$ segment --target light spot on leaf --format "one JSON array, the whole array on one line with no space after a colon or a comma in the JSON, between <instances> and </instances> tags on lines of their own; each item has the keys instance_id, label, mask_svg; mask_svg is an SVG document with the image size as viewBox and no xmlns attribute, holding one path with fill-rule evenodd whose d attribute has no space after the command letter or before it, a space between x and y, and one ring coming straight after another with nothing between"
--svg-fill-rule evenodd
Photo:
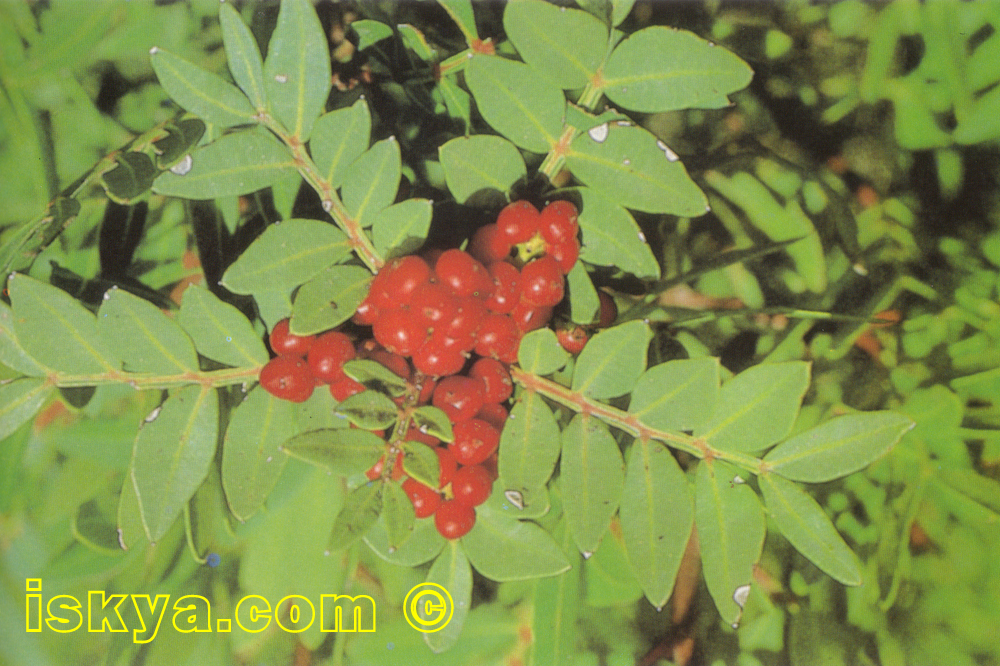
<instances>
[{"instance_id":1,"label":"light spot on leaf","mask_svg":"<svg viewBox=\"0 0 1000 666\"><path fill-rule=\"evenodd\" d=\"M669 161L674 162L679 159L678 155L667 146L662 140L657 140L657 147L662 151L663 151Z\"/></svg>"},{"instance_id":2,"label":"light spot on leaf","mask_svg":"<svg viewBox=\"0 0 1000 666\"><path fill-rule=\"evenodd\" d=\"M604 123L587 131L591 139L598 143L603 143L607 138L609 131L609 127L607 123Z\"/></svg>"},{"instance_id":3,"label":"light spot on leaf","mask_svg":"<svg viewBox=\"0 0 1000 666\"><path fill-rule=\"evenodd\" d=\"M522 493L516 490L508 490L504 492L505 498L519 510L523 510L524 506L523 497Z\"/></svg>"},{"instance_id":4,"label":"light spot on leaf","mask_svg":"<svg viewBox=\"0 0 1000 666\"><path fill-rule=\"evenodd\" d=\"M176 164L170 168L170 171L176 175L181 176L186 175L191 169L193 165L193 159L191 155L187 154Z\"/></svg>"},{"instance_id":5,"label":"light spot on leaf","mask_svg":"<svg viewBox=\"0 0 1000 666\"><path fill-rule=\"evenodd\" d=\"M275 75L275 80L279 83L286 83L288 80L288 76L285 74L279 74Z\"/></svg>"}]
</instances>

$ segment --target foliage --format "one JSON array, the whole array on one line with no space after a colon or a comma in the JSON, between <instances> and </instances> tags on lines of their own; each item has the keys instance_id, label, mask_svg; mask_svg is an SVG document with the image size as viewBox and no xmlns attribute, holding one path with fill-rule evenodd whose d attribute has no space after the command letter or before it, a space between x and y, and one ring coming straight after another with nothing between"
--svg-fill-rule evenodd
<instances>
[{"instance_id":1,"label":"foliage","mask_svg":"<svg viewBox=\"0 0 1000 666\"><path fill-rule=\"evenodd\" d=\"M705 657L757 663L785 649L800 664L822 651L890 663L956 654L990 655L988 622L997 572L983 561L995 543L1000 491L982 468L996 464L997 231L976 247L943 237L939 247L954 270L947 304L906 266L922 253L912 229L919 202L893 197L855 217L845 180L776 150L738 151L721 127L727 117L767 126L767 118L746 92L753 70L743 59L691 32L652 23L628 2L580 2L580 9L527 0L497 7L441 0L438 7L361 5L365 18L298 0L273 7L183 5L3 5L4 166L45 151L38 118L49 118L54 153L13 180L18 204L1 223L0 256L9 298L0 303L0 433L4 462L0 476L5 607L19 607L21 579L40 576L53 591L201 594L226 618L243 595L373 594L380 608L377 635L326 634L290 616L297 633L162 634L145 646L123 636L61 635L38 640L10 623L9 659L31 664L87 651L114 663L287 661L295 650L335 663L443 662L567 664L629 661L652 649L647 615L668 607L681 627L701 576L714 611L701 610L702 636L729 636ZM557 196L578 204L582 247L558 321L596 328L600 292L613 295L622 314L571 356L546 328L525 336L511 374L518 388L499 448L499 479L469 535L450 542L402 509L397 485L363 477L385 446L370 430L397 426L392 378L358 362L347 373L376 389L338 403L324 390L298 406L277 400L255 383L268 355L263 333L288 316L295 334L311 334L348 323L385 260L428 247L459 244L510 200ZM822 114L829 123L886 95L896 107L894 134L904 150L936 148L939 167L964 146L997 138L979 118L994 104L990 3L965 3L959 13L901 2L879 10L849 0L817 12L791 5L783 16L802 31L821 23L838 36L869 42L860 86ZM978 615L949 636L921 639L948 603L922 602L942 582L934 563L961 561L951 538L981 554L958 581ZM448 630L419 636L399 616L405 592L422 580L443 585L457 602ZM98 112L65 64L93 87L99 57L138 82L109 117ZM910 74L891 74L895 43L920 33L927 50ZM859 648L830 629L834 595L844 595L850 629L876 637ZM877 315L900 302L909 306L899 347ZM162 21L163 11L177 21L157 44L140 43L133 33ZM421 479L437 462L414 447L403 466ZM713 17L716 39L730 38L739 20L722 11ZM777 32L767 33L766 57L778 61L790 50ZM417 418L447 438L448 421L427 408ZM955 77L939 51L957 44L963 55ZM900 623L884 611L919 602L920 612ZM911 554L916 529L942 552ZM866 396L856 372L887 370ZM708 147L678 128L711 127ZM856 342L877 339L874 359L856 352ZM957 124L946 132L934 116L953 109ZM332 20L341 32L332 53L324 29ZM744 333L753 339L749 353L732 357ZM948 20L979 37L953 39ZM777 602L785 592L796 600L794 617ZM26 82L39 74L55 101ZM864 32L850 12L876 18ZM149 51L142 65L129 64L139 46ZM97 116L92 133L73 126Z\"/></svg>"}]
</instances>

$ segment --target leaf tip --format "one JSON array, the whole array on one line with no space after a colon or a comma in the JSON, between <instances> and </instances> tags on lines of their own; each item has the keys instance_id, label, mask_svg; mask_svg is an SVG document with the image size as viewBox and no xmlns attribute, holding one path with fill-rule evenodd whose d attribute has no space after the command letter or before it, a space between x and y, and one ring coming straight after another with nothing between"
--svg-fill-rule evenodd
<instances>
[{"instance_id":1,"label":"leaf tip","mask_svg":"<svg viewBox=\"0 0 1000 666\"><path fill-rule=\"evenodd\" d=\"M157 46L152 46L149 51L150 55L157 55L160 51L159 47Z\"/></svg>"}]
</instances>

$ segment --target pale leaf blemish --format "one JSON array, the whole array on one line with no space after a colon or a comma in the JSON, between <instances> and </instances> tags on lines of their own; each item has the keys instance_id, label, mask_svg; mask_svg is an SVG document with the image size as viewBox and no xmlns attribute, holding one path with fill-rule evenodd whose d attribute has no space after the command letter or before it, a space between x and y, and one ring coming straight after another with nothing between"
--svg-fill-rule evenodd
<instances>
[{"instance_id":1,"label":"pale leaf blemish","mask_svg":"<svg viewBox=\"0 0 1000 666\"><path fill-rule=\"evenodd\" d=\"M750 584L748 584L737 587L733 595L734 601L742 610L747 600L751 589Z\"/></svg>"},{"instance_id":2,"label":"pale leaf blemish","mask_svg":"<svg viewBox=\"0 0 1000 666\"><path fill-rule=\"evenodd\" d=\"M609 127L607 123L604 123L591 129L587 132L591 139L598 143L602 143L607 139L609 132Z\"/></svg>"},{"instance_id":3,"label":"pale leaf blemish","mask_svg":"<svg viewBox=\"0 0 1000 666\"><path fill-rule=\"evenodd\" d=\"M278 74L274 77L276 82L281 83L287 83L289 77L285 74Z\"/></svg>"},{"instance_id":4,"label":"pale leaf blemish","mask_svg":"<svg viewBox=\"0 0 1000 666\"><path fill-rule=\"evenodd\" d=\"M657 146L666 156L669 161L673 162L678 161L679 158L677 154L673 151L661 140L657 140Z\"/></svg>"},{"instance_id":5,"label":"pale leaf blemish","mask_svg":"<svg viewBox=\"0 0 1000 666\"><path fill-rule=\"evenodd\" d=\"M176 164L170 168L170 171L176 175L181 176L186 175L192 169L193 163L193 159L191 155L187 154Z\"/></svg>"},{"instance_id":6,"label":"pale leaf blemish","mask_svg":"<svg viewBox=\"0 0 1000 666\"><path fill-rule=\"evenodd\" d=\"M524 506L523 497L522 493L516 490L508 490L503 493L506 499L519 510L523 510Z\"/></svg>"}]
</instances>

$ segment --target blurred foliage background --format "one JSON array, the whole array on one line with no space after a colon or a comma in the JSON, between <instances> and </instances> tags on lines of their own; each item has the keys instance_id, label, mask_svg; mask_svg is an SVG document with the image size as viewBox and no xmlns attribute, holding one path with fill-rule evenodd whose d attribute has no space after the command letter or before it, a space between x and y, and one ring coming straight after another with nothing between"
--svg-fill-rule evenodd
<instances>
[{"instance_id":1,"label":"blurred foliage background","mask_svg":"<svg viewBox=\"0 0 1000 666\"><path fill-rule=\"evenodd\" d=\"M726 247L749 247L767 233L768 202L795 203L824 236L817 273L768 257L706 273L684 289L669 291L662 305L705 308L708 318L675 321L656 341L667 358L679 347L716 353L733 372L760 360L812 359L814 385L797 427L800 431L842 408L898 408L919 422L889 457L861 473L813 489L866 565L866 585L845 589L820 573L777 536L769 538L739 630L722 625L696 572L683 572L672 606L659 614L642 598L614 538L586 564L575 664L925 664L1000 664L1000 315L1000 153L1000 1L871 3L846 0L834 3L636 2L624 26L629 32L654 23L685 28L734 50L756 71L753 82L728 109L647 115L641 123L671 145L710 196L714 214L691 220L644 215L638 217L668 278ZM154 549L128 553L80 538L82 521L115 503L136 427L155 405L155 396L107 385L94 391L65 390L36 420L5 439L0 457L0 664L108 663L181 664L525 664L534 659L531 623L538 583L476 583L473 608L456 648L434 656L400 617L401 596L425 574L364 553L350 561L308 560L303 545L328 533L343 491L319 472L291 460L264 520L235 529L224 520L218 483L198 499L219 507L209 531L223 556L217 568L199 564L175 529ZM177 112L153 76L148 50L159 45L226 77L216 2L4 1L0 2L0 241L43 211L48 201L109 152ZM38 575L45 581L45 597L91 590L205 594L226 617L231 603L247 592L269 597L336 591L374 596L380 610L376 634L296 635L280 632L185 635L166 630L145 647L117 634L24 632L24 579ZM442 8L433 3L323 2L317 6L334 55L336 106L347 106L364 93L375 115L374 138L400 137L408 196L445 197L436 147L465 131L463 113L427 89L430 74L408 49L364 44L351 23L364 18L416 26L439 48L459 50L460 36ZM275 192L261 199L216 201L225 232L211 242L198 238L182 202L152 195L144 232L125 273L109 272L96 232L109 204L101 195L84 200L79 219L36 260L34 272L86 300L116 280L135 280L168 298L179 283L214 276L262 227L269 213L292 210L296 192ZM442 203L432 233L464 235L481 221L475 212ZM261 44L275 25L276 5L250 1L238 6ZM476 4L477 22L503 48L502 4ZM787 316L793 309L879 319L877 324ZM723 311L732 298L756 310L753 317ZM627 299L631 285L610 273L608 280ZM579 4L599 12L599 0Z\"/></svg>"}]
</instances>

